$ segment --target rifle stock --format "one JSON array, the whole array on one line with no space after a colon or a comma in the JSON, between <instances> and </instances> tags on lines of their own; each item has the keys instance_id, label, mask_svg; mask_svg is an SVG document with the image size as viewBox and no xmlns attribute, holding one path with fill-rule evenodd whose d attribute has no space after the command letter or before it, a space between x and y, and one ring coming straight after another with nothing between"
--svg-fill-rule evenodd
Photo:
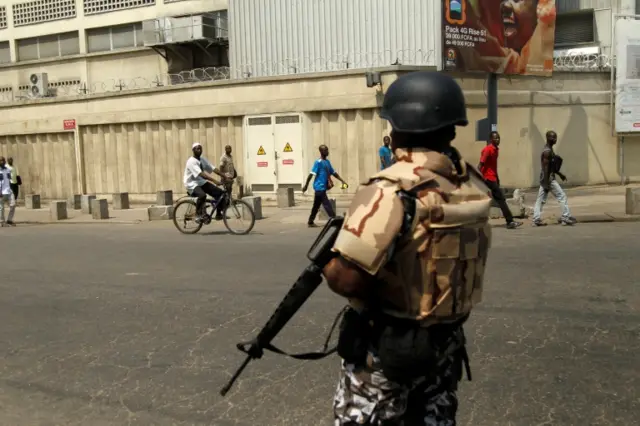
<instances>
[{"instance_id":1,"label":"rifle stock","mask_svg":"<svg viewBox=\"0 0 640 426\"><path fill-rule=\"evenodd\" d=\"M261 358L265 349L284 354L285 353L270 345L272 341L319 286L322 282L322 270L334 256L331 250L344 221L343 217L336 217L329 220L308 252L307 257L311 260L311 264L306 267L280 303L265 325L254 339L245 343L236 344L237 349L247 354L247 357L226 385L221 389L220 394L225 396L251 360ZM322 354L305 354L300 356L291 356L301 359L320 359Z\"/></svg>"}]
</instances>

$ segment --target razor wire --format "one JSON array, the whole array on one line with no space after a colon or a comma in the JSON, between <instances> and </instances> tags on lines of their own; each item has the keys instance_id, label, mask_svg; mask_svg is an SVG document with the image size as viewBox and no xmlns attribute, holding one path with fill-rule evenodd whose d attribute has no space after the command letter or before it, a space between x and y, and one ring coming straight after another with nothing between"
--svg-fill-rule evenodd
<instances>
[{"instance_id":1,"label":"razor wire","mask_svg":"<svg viewBox=\"0 0 640 426\"><path fill-rule=\"evenodd\" d=\"M89 97L102 94L127 91L148 90L153 88L192 85L200 83L229 80L246 80L255 78L355 70L367 70L396 65L419 66L436 66L438 58L434 50L419 50L404 49L394 51L370 52L338 54L327 57L302 57L273 61L264 61L253 64L240 61L235 67L214 67L198 68L186 71L149 76L119 77L94 82L66 85L63 80L49 86L49 93L43 99L74 97ZM611 56L603 54L586 54L578 53L554 57L554 71L565 72L601 72L610 71L613 61ZM0 91L0 103L10 103L36 99L30 95L28 90L9 90Z\"/></svg>"},{"instance_id":2,"label":"razor wire","mask_svg":"<svg viewBox=\"0 0 640 426\"><path fill-rule=\"evenodd\" d=\"M579 72L603 72L610 71L613 65L613 59L611 55L603 54L568 53L568 54L554 58L554 71Z\"/></svg>"}]
</instances>

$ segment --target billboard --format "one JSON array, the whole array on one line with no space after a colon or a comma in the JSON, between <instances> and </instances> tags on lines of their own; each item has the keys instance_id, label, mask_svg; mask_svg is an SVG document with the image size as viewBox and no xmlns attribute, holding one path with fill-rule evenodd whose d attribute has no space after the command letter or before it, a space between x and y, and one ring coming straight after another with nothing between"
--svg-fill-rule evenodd
<instances>
[{"instance_id":1,"label":"billboard","mask_svg":"<svg viewBox=\"0 0 640 426\"><path fill-rule=\"evenodd\" d=\"M617 133L640 133L640 20L618 19L615 26L616 83L615 102L615 128Z\"/></svg>"},{"instance_id":2,"label":"billboard","mask_svg":"<svg viewBox=\"0 0 640 426\"><path fill-rule=\"evenodd\" d=\"M474 72L490 72L509 75L522 75L551 76L553 69L553 59L556 13L555 0L443 0L442 15L442 68L447 71Z\"/></svg>"}]
</instances>

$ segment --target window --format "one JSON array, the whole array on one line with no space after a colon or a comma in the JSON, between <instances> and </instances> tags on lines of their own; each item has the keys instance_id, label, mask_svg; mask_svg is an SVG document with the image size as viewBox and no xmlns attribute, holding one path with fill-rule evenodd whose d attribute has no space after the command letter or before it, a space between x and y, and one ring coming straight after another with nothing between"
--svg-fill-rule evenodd
<instances>
[{"instance_id":1,"label":"window","mask_svg":"<svg viewBox=\"0 0 640 426\"><path fill-rule=\"evenodd\" d=\"M85 15L104 13L125 9L129 9L148 6L155 5L156 1L154 0L83 0L84 12Z\"/></svg>"},{"instance_id":2,"label":"window","mask_svg":"<svg viewBox=\"0 0 640 426\"><path fill-rule=\"evenodd\" d=\"M8 41L3 41L1 42L0 43L0 64L4 64L9 63L11 62L10 47L10 42Z\"/></svg>"},{"instance_id":3,"label":"window","mask_svg":"<svg viewBox=\"0 0 640 426\"><path fill-rule=\"evenodd\" d=\"M79 44L79 37L77 32L63 33L17 40L17 61L25 61L73 55L80 53Z\"/></svg>"},{"instance_id":4,"label":"window","mask_svg":"<svg viewBox=\"0 0 640 426\"><path fill-rule=\"evenodd\" d=\"M596 42L596 38L594 16L593 10L584 10L573 13L558 14L556 20L555 43L555 47L568 47Z\"/></svg>"},{"instance_id":5,"label":"window","mask_svg":"<svg viewBox=\"0 0 640 426\"><path fill-rule=\"evenodd\" d=\"M556 5L557 13L562 14L560 13L579 11L581 8L581 0L556 0Z\"/></svg>"},{"instance_id":6,"label":"window","mask_svg":"<svg viewBox=\"0 0 640 426\"><path fill-rule=\"evenodd\" d=\"M142 23L124 24L123 25L90 29L86 29L87 39L87 51L90 53L115 50L118 49L143 46L142 27Z\"/></svg>"},{"instance_id":7,"label":"window","mask_svg":"<svg viewBox=\"0 0 640 426\"><path fill-rule=\"evenodd\" d=\"M76 9L75 0L35 0L30 2L17 3L12 6L13 10L13 20L14 26L22 26L63 19L76 18Z\"/></svg>"},{"instance_id":8,"label":"window","mask_svg":"<svg viewBox=\"0 0 640 426\"><path fill-rule=\"evenodd\" d=\"M7 28L7 18L6 7L4 6L0 6L0 29L4 29Z\"/></svg>"}]
</instances>

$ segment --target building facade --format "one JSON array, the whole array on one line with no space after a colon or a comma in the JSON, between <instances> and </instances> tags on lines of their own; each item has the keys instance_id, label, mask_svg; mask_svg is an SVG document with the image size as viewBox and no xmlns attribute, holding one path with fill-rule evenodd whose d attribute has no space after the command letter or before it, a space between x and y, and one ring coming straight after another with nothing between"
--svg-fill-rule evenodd
<instances>
[{"instance_id":1,"label":"building facade","mask_svg":"<svg viewBox=\"0 0 640 426\"><path fill-rule=\"evenodd\" d=\"M203 33L220 37L202 17L213 16L214 26L220 27L217 13L223 10L226 17L227 0L42 0L22 1L16 0L0 6L0 102L18 102L25 99L84 95L129 89L140 89L187 81L192 70L222 67L228 66L225 43L201 37ZM171 28L171 17L183 17L180 28ZM174 36L175 42L165 42L165 34ZM222 49L216 49L222 43Z\"/></svg>"},{"instance_id":2,"label":"building facade","mask_svg":"<svg viewBox=\"0 0 640 426\"><path fill-rule=\"evenodd\" d=\"M613 16L617 14L632 15L640 12L640 0L556 0L557 13L555 44L557 57L559 58L573 55L590 56L592 61L599 56L598 64L606 64L612 55L612 28ZM570 66L572 65L571 61L565 59L564 64Z\"/></svg>"},{"instance_id":3,"label":"building facade","mask_svg":"<svg viewBox=\"0 0 640 426\"><path fill-rule=\"evenodd\" d=\"M329 145L333 164L355 191L356 184L377 169L377 149L390 129L378 116L381 99L388 85L401 74L418 69L437 70L439 61L439 3L416 0L378 0L345 2L301 0L288 1L299 9L285 7L286 0L228 0L124 0L38 0L39 14L24 15L24 3L9 4L0 10L0 84L0 139L0 154L16 158L24 174L24 193L37 193L48 199L63 199L79 193L109 194L124 191L141 200L164 188L182 192L181 175L193 140L202 141L207 157L217 162L225 145L232 144L244 190L268 196L281 187L300 189L321 144ZM501 182L508 187L536 186L544 132L552 127L559 135L559 147L571 185L617 183L625 176L633 180L640 178L640 141L628 137L623 154L611 125L609 62L603 59L612 43L598 23L608 21L629 2L609 2L608 9L591 0L572 4L559 0L557 68L552 78L517 77L500 79L498 126L504 142L501 148ZM466 93L471 123L486 116L485 83L482 76L458 75L458 80ZM482 143L476 141L472 125L460 130L456 144L473 165L477 162ZM568 39L566 27L580 25L565 16L583 15L591 12L594 37ZM381 72L381 85L368 87L364 72L373 70ZM435 23L428 31L418 25L423 21ZM48 87L41 85L43 73L48 80ZM228 9L227 25L221 12ZM270 11L255 5L273 5ZM41 9L46 5L56 5L57 9Z\"/></svg>"}]
</instances>

